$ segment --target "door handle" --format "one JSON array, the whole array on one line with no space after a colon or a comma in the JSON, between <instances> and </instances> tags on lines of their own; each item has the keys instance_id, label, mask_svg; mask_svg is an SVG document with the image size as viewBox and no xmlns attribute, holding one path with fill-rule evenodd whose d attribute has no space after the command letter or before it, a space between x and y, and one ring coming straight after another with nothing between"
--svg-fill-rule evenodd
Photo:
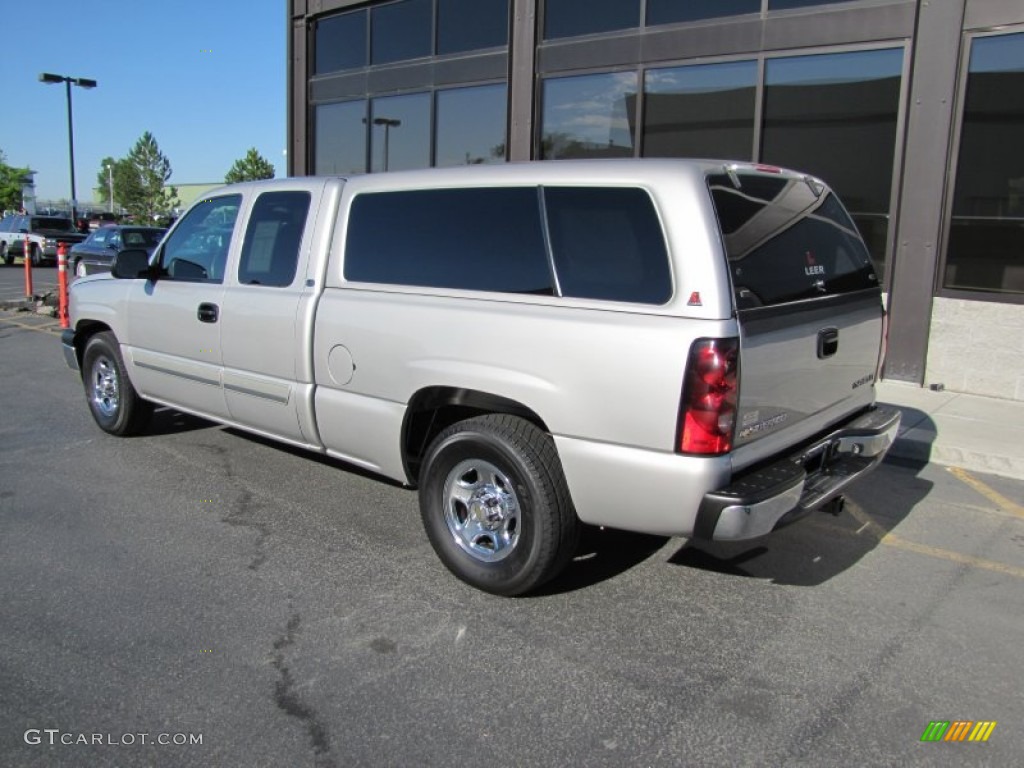
<instances>
[{"instance_id":1,"label":"door handle","mask_svg":"<svg viewBox=\"0 0 1024 768\"><path fill-rule=\"evenodd\" d=\"M817 358L822 359L833 356L838 351L839 335L839 330L835 328L819 330L817 338Z\"/></svg>"},{"instance_id":2,"label":"door handle","mask_svg":"<svg viewBox=\"0 0 1024 768\"><path fill-rule=\"evenodd\" d=\"M198 306L197 317L200 322L211 323L216 323L218 319L219 308L216 304L210 303L202 303Z\"/></svg>"}]
</instances>

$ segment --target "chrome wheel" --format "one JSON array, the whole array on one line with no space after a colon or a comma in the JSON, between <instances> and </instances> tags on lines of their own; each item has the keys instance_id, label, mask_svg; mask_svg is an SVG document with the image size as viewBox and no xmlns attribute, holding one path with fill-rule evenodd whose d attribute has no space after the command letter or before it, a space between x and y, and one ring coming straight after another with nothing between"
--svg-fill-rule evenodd
<instances>
[{"instance_id":1,"label":"chrome wheel","mask_svg":"<svg viewBox=\"0 0 1024 768\"><path fill-rule=\"evenodd\" d=\"M90 384L92 404L96 411L106 418L116 417L119 405L119 384L117 372L113 362L105 356L98 356L93 362L90 371Z\"/></svg>"},{"instance_id":2,"label":"chrome wheel","mask_svg":"<svg viewBox=\"0 0 1024 768\"><path fill-rule=\"evenodd\" d=\"M470 459L459 463L449 472L443 487L445 522L457 545L474 558L483 562L497 562L510 555L518 543L521 526L519 503L512 483L506 475L494 465L484 460Z\"/></svg>"},{"instance_id":3,"label":"chrome wheel","mask_svg":"<svg viewBox=\"0 0 1024 768\"><path fill-rule=\"evenodd\" d=\"M80 278L87 276L87 268L85 262L80 260L81 261L76 262L75 269L75 275Z\"/></svg>"}]
</instances>

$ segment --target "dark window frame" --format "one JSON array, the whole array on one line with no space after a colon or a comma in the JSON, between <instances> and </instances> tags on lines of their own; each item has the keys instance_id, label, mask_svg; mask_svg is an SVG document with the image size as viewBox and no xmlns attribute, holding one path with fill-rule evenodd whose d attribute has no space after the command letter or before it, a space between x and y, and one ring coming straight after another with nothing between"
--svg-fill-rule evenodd
<instances>
[{"instance_id":1,"label":"dark window frame","mask_svg":"<svg viewBox=\"0 0 1024 768\"><path fill-rule=\"evenodd\" d=\"M539 187L532 184L514 185L471 185L448 188L369 190L354 196L345 215L349 222L343 246L342 276L346 284L354 286L375 286L445 295L453 291L465 292L487 296L553 296L557 290L551 271L542 211L538 204ZM483 200L485 193L504 193L522 198L513 202L536 216L537 230L532 234L524 228L519 228L520 240L512 243L517 246L525 244L534 234L537 239L532 245L537 251L524 254L535 261L530 266L536 277L543 274L546 285L535 289L505 290L498 288L470 287L444 283L440 278L453 275L452 265L459 263L459 258L443 264L444 269L422 271L427 277L415 275L414 259L407 258L405 264L400 264L398 276L385 274L383 270L373 275L374 267L378 269L382 258L381 235L376 235L371 259L360 254L363 243L354 241L367 233L394 232L394 229L376 226L374 221L387 207L360 213L358 207L380 201L386 206L388 197L393 201L392 211L415 201L422 207L430 196L436 200L447 195L470 195L477 201ZM445 230L446 234L431 240L418 239L417 243L425 243L424 248L435 246L454 230ZM503 215L509 205L502 205L498 218L511 224L517 224ZM445 211L465 210L462 206L447 205ZM462 251L461 259L465 260L467 251ZM404 217L405 224L409 226L410 218ZM462 245L467 243L463 232ZM390 278L385 280L375 279L383 276ZM363 223L368 216L371 223ZM491 277L497 272L486 272ZM437 220L431 220L432 227Z\"/></svg>"},{"instance_id":2,"label":"dark window frame","mask_svg":"<svg viewBox=\"0 0 1024 768\"><path fill-rule=\"evenodd\" d=\"M435 0L418 0L430 5L429 11L431 28L428 37L428 51L422 55L388 60L378 62L374 61L375 51L374 38L375 28L374 13L382 9L396 7L405 3L416 2L417 0L393 0L389 2L377 3L367 6L369 19L368 32L368 66L373 67L386 67L399 65L411 62L421 61L436 56L437 8Z\"/></svg>"},{"instance_id":3,"label":"dark window frame","mask_svg":"<svg viewBox=\"0 0 1024 768\"><path fill-rule=\"evenodd\" d=\"M1024 293L988 291L944 287L947 265L954 203L963 129L963 121L966 102L970 60L974 42L981 39L1024 33L1024 25L1009 25L1000 27L963 31L958 76L953 106L953 129L951 137L951 145L946 172L947 185L944 198L945 202L939 243L940 249L935 271L933 291L934 297L1015 305L1024 305Z\"/></svg>"},{"instance_id":4,"label":"dark window frame","mask_svg":"<svg viewBox=\"0 0 1024 768\"><path fill-rule=\"evenodd\" d=\"M506 37L504 45L498 45L479 48L464 49L443 53L440 49L441 23L441 3L446 0L434 0L433 27L432 56L438 58L467 56L490 51L499 50L503 48L507 50L511 47L514 22L514 6L515 0L506 0Z\"/></svg>"},{"instance_id":5,"label":"dark window frame","mask_svg":"<svg viewBox=\"0 0 1024 768\"><path fill-rule=\"evenodd\" d=\"M544 301L562 298L577 301L663 307L671 303L676 295L676 277L661 212L648 188L635 184L612 184L599 186L558 183L545 184L473 185L436 189L369 190L355 195L345 215L350 222L343 246L342 277L346 284L355 287L373 286L372 291L393 289L441 295L454 291L467 292L484 296L516 296L522 299L541 296ZM382 250L379 246L372 249L376 259L368 259L352 255L351 250L358 254L364 243L353 243L353 237L364 237L363 232L388 231L372 222L372 217L379 217L379 210L362 216L371 216L371 224L363 224L356 208L365 198L391 196L437 196L454 193L467 193L478 197L484 192L512 192L517 191L530 192L536 201L536 221L540 242L536 243L543 258L544 271L549 283L543 290L506 290L492 288L431 284L438 282L412 278L378 280L362 271L377 260ZM660 243L660 262L653 264L656 270L664 270L654 276L654 280L662 280L662 291L656 300L588 294L577 290L583 283L578 282L567 290L566 282L571 272L567 262L572 257L565 251L559 252L551 216L555 196L595 194L620 192L642 197L646 205L644 210L632 209L630 215L638 212L655 217L656 227L643 227L639 230ZM653 244L637 241L636 253L641 254L654 254ZM645 261L640 264L645 272L653 263ZM604 287L615 285L615 281L609 281ZM360 230L352 225L358 222Z\"/></svg>"},{"instance_id":6,"label":"dark window frame","mask_svg":"<svg viewBox=\"0 0 1024 768\"><path fill-rule=\"evenodd\" d=\"M323 77L362 70L370 65L370 17L369 8L362 8L346 10L339 13L330 13L317 17L309 27L309 77ZM363 64L347 68L326 70L322 72L317 72L317 61L319 54L319 26L322 22L346 16L356 17L363 14Z\"/></svg>"},{"instance_id":7,"label":"dark window frame","mask_svg":"<svg viewBox=\"0 0 1024 768\"><path fill-rule=\"evenodd\" d=\"M308 225L309 215L312 204L312 193L307 190L281 190L271 189L257 195L250 203L237 266L235 273L236 280L239 285L273 288L287 288L293 286L299 277L298 268L301 258L301 245ZM256 235L255 226L269 221L281 224L279 219L259 219L262 201L272 206L274 197L305 201L301 225L297 221L283 222L291 225L297 232L298 237L294 241L294 258L287 261L291 269L288 282L280 282L279 276L272 281L256 282L251 278L256 275L265 275L273 278L275 274L273 266L279 255L277 251L281 227L277 227L274 232L273 251L270 256L271 268L265 271L249 270ZM292 248L286 249L286 255L292 256Z\"/></svg>"},{"instance_id":8,"label":"dark window frame","mask_svg":"<svg viewBox=\"0 0 1024 768\"><path fill-rule=\"evenodd\" d=\"M239 193L230 193L206 198L200 201L199 205L210 202L235 200L236 209L231 226L227 247L223 249L223 261L220 265L222 273L217 277L185 276L171 276L166 268L164 260L167 254L167 249L179 232L187 225L192 214L196 212L198 205L191 208L185 213L162 243L153 262L159 265L162 279L177 282L197 282L207 284L223 284L226 276L226 269L239 220L246 204L243 195ZM197 262L192 262L201 267Z\"/></svg>"},{"instance_id":9,"label":"dark window frame","mask_svg":"<svg viewBox=\"0 0 1024 768\"><path fill-rule=\"evenodd\" d=\"M531 156L539 161L542 157L543 123L543 84L545 80L583 75L611 74L621 72L636 72L638 77L637 122L633 157L643 157L645 124L644 117L646 106L644 85L648 71L698 65L708 65L755 60L757 67L752 158L750 162L757 163L762 162L766 66L771 59L805 57L820 55L858 53L894 49L901 50L903 57L897 113L894 159L890 183L889 225L886 240L884 272L882 276L883 290L890 290L896 252L896 224L899 218L899 193L902 174L910 80L910 68L912 64L911 41L900 39L887 39L872 42L765 50L705 57L686 58L612 67L594 67L568 70L540 71L536 73L533 91L533 112L535 116L531 141Z\"/></svg>"},{"instance_id":10,"label":"dark window frame","mask_svg":"<svg viewBox=\"0 0 1024 768\"><path fill-rule=\"evenodd\" d=\"M548 7L551 0L545 0L538 4L537 15L537 40L541 43L557 43L587 37L620 35L624 33L634 33L644 28L646 13L646 0L634 0L637 4L637 24L632 26L616 27L610 29L581 33L574 35L562 35L553 37L548 35Z\"/></svg>"},{"instance_id":11,"label":"dark window frame","mask_svg":"<svg viewBox=\"0 0 1024 768\"><path fill-rule=\"evenodd\" d=\"M437 106L438 94L444 92L499 85L506 87L505 110L505 154L502 162L508 162L510 141L511 103L511 88L507 79L498 80L489 79L475 82L439 85L434 83L430 87L395 93L368 92L360 96L333 101L309 103L310 116L308 121L310 140L308 144L308 168L315 172L317 159L316 109L323 106L360 103L364 105L364 116L367 121L364 132L365 155L363 172L372 174L372 144L370 140L370 126L372 121L369 104L375 99L427 93L430 98L430 115L429 119L430 141L430 168L436 167L437 149Z\"/></svg>"}]
</instances>

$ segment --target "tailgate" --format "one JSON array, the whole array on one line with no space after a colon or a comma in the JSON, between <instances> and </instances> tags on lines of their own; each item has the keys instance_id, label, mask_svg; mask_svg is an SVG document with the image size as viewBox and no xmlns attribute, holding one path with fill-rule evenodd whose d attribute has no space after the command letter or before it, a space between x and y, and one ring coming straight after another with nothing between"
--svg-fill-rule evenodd
<instances>
[{"instance_id":1,"label":"tailgate","mask_svg":"<svg viewBox=\"0 0 1024 768\"><path fill-rule=\"evenodd\" d=\"M707 178L718 215L730 270L740 328L739 398L734 445L738 450L770 435L776 438L765 442L765 454L773 452L783 443L802 440L872 403L883 328L883 313L878 282L869 255L851 219L834 194L819 180L786 171L748 166L730 166ZM747 450L748 461L767 457Z\"/></svg>"}]
</instances>

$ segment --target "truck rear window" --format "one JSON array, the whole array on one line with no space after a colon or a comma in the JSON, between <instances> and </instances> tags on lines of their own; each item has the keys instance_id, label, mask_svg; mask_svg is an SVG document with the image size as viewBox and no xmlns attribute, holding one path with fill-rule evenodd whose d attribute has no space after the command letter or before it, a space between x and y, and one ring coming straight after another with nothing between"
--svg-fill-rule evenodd
<instances>
[{"instance_id":1,"label":"truck rear window","mask_svg":"<svg viewBox=\"0 0 1024 768\"><path fill-rule=\"evenodd\" d=\"M708 180L728 258L737 307L742 310L878 287L878 281L867 250L854 224L836 197L830 192L812 187L812 181L787 176L724 173L709 175Z\"/></svg>"}]
</instances>

